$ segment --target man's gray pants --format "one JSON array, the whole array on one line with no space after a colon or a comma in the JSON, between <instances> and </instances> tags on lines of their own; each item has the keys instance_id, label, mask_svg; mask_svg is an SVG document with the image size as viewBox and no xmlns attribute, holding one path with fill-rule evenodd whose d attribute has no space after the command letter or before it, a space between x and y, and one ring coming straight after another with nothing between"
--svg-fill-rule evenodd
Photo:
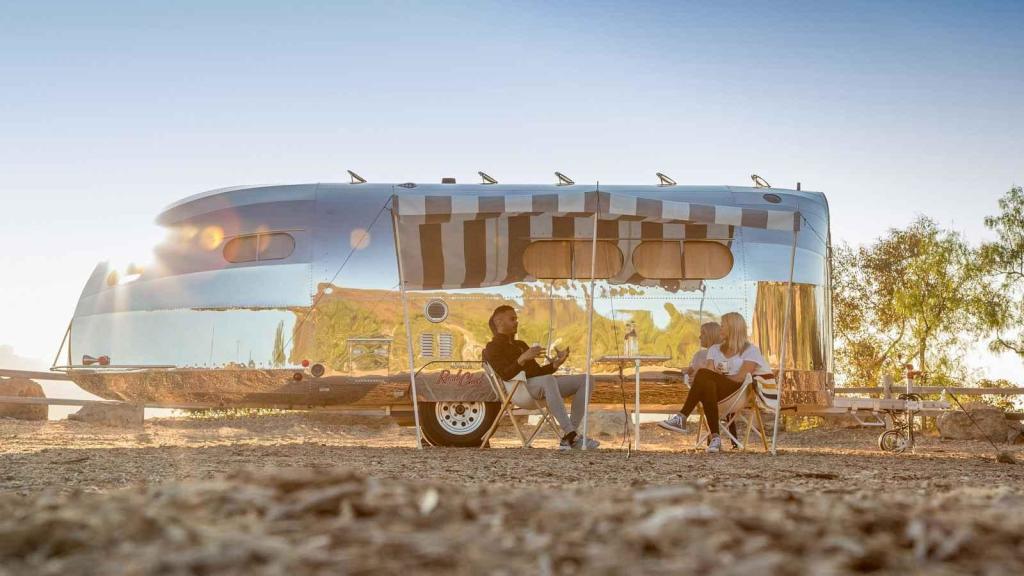
<instances>
[{"instance_id":1,"label":"man's gray pants","mask_svg":"<svg viewBox=\"0 0 1024 576\"><path fill-rule=\"evenodd\" d=\"M585 384L585 375L568 375L562 376L546 375L526 379L527 390L534 399L544 399L550 413L555 419L565 434L575 431L581 424L585 415L585 406L586 400L583 391ZM573 396L571 407L571 416L566 413L564 401L561 399ZM593 381L591 381L591 393L593 390Z\"/></svg>"}]
</instances>

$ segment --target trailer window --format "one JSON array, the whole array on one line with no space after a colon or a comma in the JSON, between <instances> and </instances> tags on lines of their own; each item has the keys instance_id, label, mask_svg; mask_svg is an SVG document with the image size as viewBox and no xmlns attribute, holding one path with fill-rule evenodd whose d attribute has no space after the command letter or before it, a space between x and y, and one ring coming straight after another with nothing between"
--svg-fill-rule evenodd
<instances>
[{"instance_id":1,"label":"trailer window","mask_svg":"<svg viewBox=\"0 0 1024 576\"><path fill-rule=\"evenodd\" d=\"M686 279L705 279L709 280L725 278L732 269L734 261L730 248L718 242L704 241L685 241L683 252L684 273Z\"/></svg>"},{"instance_id":2,"label":"trailer window","mask_svg":"<svg viewBox=\"0 0 1024 576\"><path fill-rule=\"evenodd\" d=\"M617 245L612 242L598 240L596 248L596 253L594 277L598 279L607 279L616 276L622 269L624 258ZM593 245L591 241L575 241L573 250L574 256L574 274L576 279L589 279L591 275L591 261L593 254Z\"/></svg>"},{"instance_id":3,"label":"trailer window","mask_svg":"<svg viewBox=\"0 0 1024 576\"><path fill-rule=\"evenodd\" d=\"M592 243L588 241L545 240L532 242L526 249L523 256L523 265L527 273L536 278L545 279L589 279L591 272ZM621 271L623 263L623 255L615 243L607 241L598 241L595 278L604 279L613 277Z\"/></svg>"},{"instance_id":4,"label":"trailer window","mask_svg":"<svg viewBox=\"0 0 1024 576\"><path fill-rule=\"evenodd\" d=\"M683 279L682 248L681 242L675 241L647 241L638 245L632 255L633 264L638 274L644 277L654 279Z\"/></svg>"},{"instance_id":5,"label":"trailer window","mask_svg":"<svg viewBox=\"0 0 1024 576\"><path fill-rule=\"evenodd\" d=\"M639 274L644 277L654 279L719 279L725 277L731 270L734 264L732 253L728 247L718 242L704 241L648 241L640 244L634 251L632 257L634 266Z\"/></svg>"},{"instance_id":6,"label":"trailer window","mask_svg":"<svg viewBox=\"0 0 1024 576\"><path fill-rule=\"evenodd\" d=\"M259 245L258 260L275 260L287 258L294 252L295 246L295 240L290 234L284 233L259 234Z\"/></svg>"},{"instance_id":7,"label":"trailer window","mask_svg":"<svg viewBox=\"0 0 1024 576\"><path fill-rule=\"evenodd\" d=\"M255 234L250 236L243 236L231 239L225 245L223 251L223 256L228 262L237 263L248 262L257 260L257 252L258 240Z\"/></svg>"},{"instance_id":8,"label":"trailer window","mask_svg":"<svg viewBox=\"0 0 1024 576\"><path fill-rule=\"evenodd\" d=\"M530 244L526 249L523 255L523 265L528 274L536 278L549 279L568 279L572 277L572 243L568 241L538 241Z\"/></svg>"},{"instance_id":9,"label":"trailer window","mask_svg":"<svg viewBox=\"0 0 1024 576\"><path fill-rule=\"evenodd\" d=\"M278 260L286 258L294 252L295 246L295 240L291 234L280 232L256 234L235 237L226 243L223 250L223 256L230 263L242 263L256 261Z\"/></svg>"}]
</instances>

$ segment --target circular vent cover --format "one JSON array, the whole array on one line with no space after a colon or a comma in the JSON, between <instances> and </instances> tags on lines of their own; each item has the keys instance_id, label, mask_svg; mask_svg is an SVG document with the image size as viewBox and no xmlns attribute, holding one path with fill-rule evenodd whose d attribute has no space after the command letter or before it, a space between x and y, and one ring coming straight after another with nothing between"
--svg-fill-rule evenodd
<instances>
[{"instance_id":1,"label":"circular vent cover","mask_svg":"<svg viewBox=\"0 0 1024 576\"><path fill-rule=\"evenodd\" d=\"M439 323L446 319L448 314L448 305L442 300L436 299L428 302L425 307L424 310L425 315L430 322Z\"/></svg>"},{"instance_id":2,"label":"circular vent cover","mask_svg":"<svg viewBox=\"0 0 1024 576\"><path fill-rule=\"evenodd\" d=\"M776 194L772 193L763 194L763 199L770 203L776 204L781 203L782 200L781 197Z\"/></svg>"}]
</instances>

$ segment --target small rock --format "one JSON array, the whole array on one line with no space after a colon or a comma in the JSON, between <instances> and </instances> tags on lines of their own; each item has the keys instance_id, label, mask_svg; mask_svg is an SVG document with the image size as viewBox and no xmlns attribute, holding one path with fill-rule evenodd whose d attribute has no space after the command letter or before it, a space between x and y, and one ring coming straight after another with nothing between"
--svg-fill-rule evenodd
<instances>
[{"instance_id":1,"label":"small rock","mask_svg":"<svg viewBox=\"0 0 1024 576\"><path fill-rule=\"evenodd\" d=\"M1007 422L1007 444L1015 444L1024 443L1024 431L1020 422Z\"/></svg>"},{"instance_id":2,"label":"small rock","mask_svg":"<svg viewBox=\"0 0 1024 576\"><path fill-rule=\"evenodd\" d=\"M942 438L965 440L978 440L991 439L996 442L1007 436L1008 423L1002 410L991 406L974 404L965 406L970 415L966 412L957 410L943 413L937 418L936 423ZM974 421L970 421L972 416Z\"/></svg>"},{"instance_id":3,"label":"small rock","mask_svg":"<svg viewBox=\"0 0 1024 576\"><path fill-rule=\"evenodd\" d=\"M0 396L11 396L22 397L45 398L42 387L34 381L26 378L0 378ZM44 421L48 419L48 405L22 404L0 404L0 417L14 418L19 420Z\"/></svg>"},{"instance_id":4,"label":"small rock","mask_svg":"<svg viewBox=\"0 0 1024 576\"><path fill-rule=\"evenodd\" d=\"M1017 462L1011 453L1005 451L1001 451L997 454L996 461L1002 463L1010 464L1014 464Z\"/></svg>"},{"instance_id":5,"label":"small rock","mask_svg":"<svg viewBox=\"0 0 1024 576\"><path fill-rule=\"evenodd\" d=\"M440 499L437 490L433 488L428 488L427 492L424 492L419 501L419 506L418 504L419 511L422 516L427 516L438 506Z\"/></svg>"},{"instance_id":6,"label":"small rock","mask_svg":"<svg viewBox=\"0 0 1024 576\"><path fill-rule=\"evenodd\" d=\"M68 416L68 420L99 424L113 427L128 428L138 428L143 426L144 418L144 410L141 406L126 404L88 404L77 412Z\"/></svg>"}]
</instances>

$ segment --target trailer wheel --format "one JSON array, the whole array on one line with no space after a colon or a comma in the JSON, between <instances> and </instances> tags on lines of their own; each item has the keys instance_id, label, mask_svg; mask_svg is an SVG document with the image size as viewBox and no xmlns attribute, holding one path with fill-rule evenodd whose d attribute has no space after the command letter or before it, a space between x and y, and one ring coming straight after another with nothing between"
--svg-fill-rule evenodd
<instances>
[{"instance_id":1,"label":"trailer wheel","mask_svg":"<svg viewBox=\"0 0 1024 576\"><path fill-rule=\"evenodd\" d=\"M909 445L909 439L904 433L902 429L886 430L879 436L878 443L880 450L898 454L904 452Z\"/></svg>"},{"instance_id":2,"label":"trailer wheel","mask_svg":"<svg viewBox=\"0 0 1024 576\"><path fill-rule=\"evenodd\" d=\"M500 403L477 401L446 401L442 402L419 402L420 422L424 436L432 444L436 446L469 447L479 447L484 435L494 421L500 407Z\"/></svg>"}]
</instances>

